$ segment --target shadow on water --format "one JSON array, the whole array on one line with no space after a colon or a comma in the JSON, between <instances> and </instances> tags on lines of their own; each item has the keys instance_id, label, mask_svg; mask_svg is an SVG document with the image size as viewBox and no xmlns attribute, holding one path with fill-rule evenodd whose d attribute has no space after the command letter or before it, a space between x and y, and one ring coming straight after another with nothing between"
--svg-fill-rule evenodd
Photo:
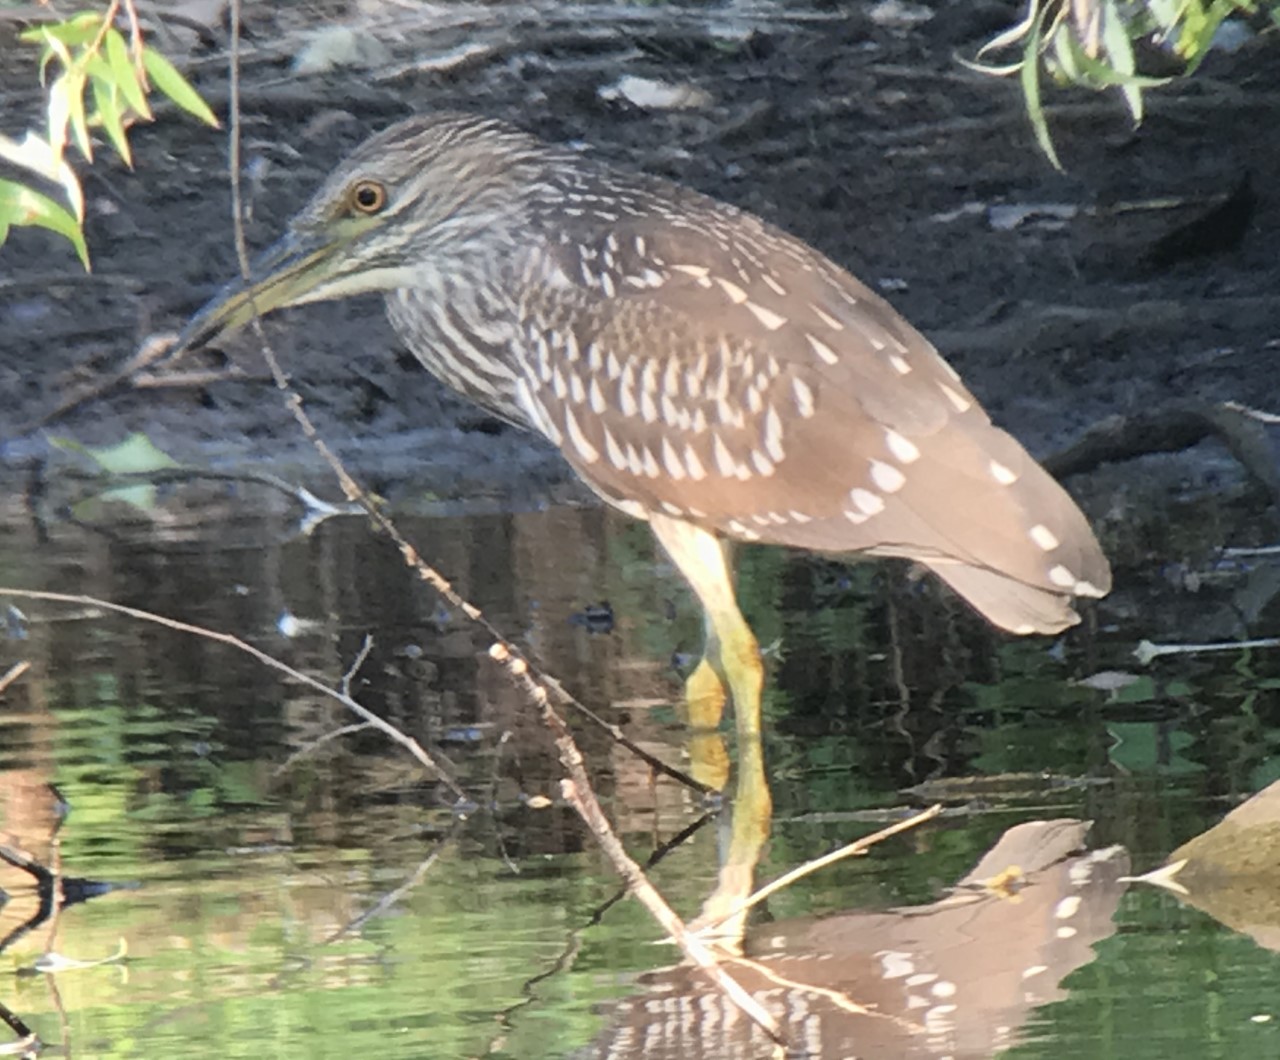
<instances>
[{"instance_id":1,"label":"shadow on water","mask_svg":"<svg viewBox=\"0 0 1280 1060\"><path fill-rule=\"evenodd\" d=\"M542 725L485 654L484 638L407 574L394 550L355 518L331 518L303 537L287 501L254 487L163 490L150 510L86 501L59 518L35 519L15 490L0 508L0 584L97 596L234 634L335 687L371 638L351 693L447 763L469 796L466 805L375 731L333 734L353 721L340 706L223 645L85 607L22 603L7 615L0 665L32 664L0 697L0 931L11 977L0 1001L53 1051L84 1056L764 1056L763 1038L666 947L558 795L559 765ZM1276 661L1242 653L1137 670L1129 657L1136 635L1080 632L1062 644L1007 642L891 564L852 568L767 549L742 556L742 604L770 654L765 747L733 749L734 797L722 813L588 726L576 727L594 780L628 849L684 918L721 919L752 886L933 801L947 806L943 818L800 881L738 919L746 938L726 967L785 1021L797 1056L1125 1056L1277 1055L1277 842L1267 796L1194 841L1245 796L1276 780ZM546 669L653 755L686 766L690 749L676 709L680 670L700 647L700 618L643 528L599 509L558 508L518 514L406 516L400 525L431 561ZM1125 881L1169 862L1157 886Z\"/></svg>"}]
</instances>

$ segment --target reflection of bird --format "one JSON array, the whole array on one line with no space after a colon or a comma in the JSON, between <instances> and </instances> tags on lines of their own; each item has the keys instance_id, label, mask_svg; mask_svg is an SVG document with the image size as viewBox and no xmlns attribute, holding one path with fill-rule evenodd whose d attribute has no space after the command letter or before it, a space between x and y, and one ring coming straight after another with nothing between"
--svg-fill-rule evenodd
<instances>
[{"instance_id":1,"label":"reflection of bird","mask_svg":"<svg viewBox=\"0 0 1280 1060\"><path fill-rule=\"evenodd\" d=\"M752 934L749 960L726 958L725 969L780 1020L798 1054L810 1057L857 1057L861 1060L913 1060L991 1057L1018 1043L1037 1006L1066 999L1065 977L1095 959L1094 947L1116 931L1114 916L1125 889L1130 857L1121 846L1081 853L1086 823L1061 819L1013 826L951 894L931 904L887 911L847 910L820 918L774 919ZM761 1033L695 968L687 964L655 970L638 978L637 994L605 1009L606 1027L590 1047L570 1053L571 1060L608 1056L612 1060L717 1060L771 1055ZM1014 894L992 885L990 876L1019 882Z\"/></svg>"},{"instance_id":2,"label":"reflection of bird","mask_svg":"<svg viewBox=\"0 0 1280 1060\"><path fill-rule=\"evenodd\" d=\"M694 723L716 723L728 691L735 701L740 732L757 732L762 671L756 641L737 608L723 540L775 543L833 553L858 552L915 559L934 570L992 622L1016 633L1053 632L1075 623L1072 595L1102 596L1111 582L1107 563L1077 506L1010 436L997 428L932 346L868 288L808 246L746 213L659 179L622 173L489 119L443 114L403 121L369 140L337 168L245 284L232 285L192 321L179 344L185 350L281 305L383 291L392 325L425 366L449 385L494 413L547 436L594 491L626 513L647 520L706 608L709 648L686 687Z\"/></svg>"}]
</instances>

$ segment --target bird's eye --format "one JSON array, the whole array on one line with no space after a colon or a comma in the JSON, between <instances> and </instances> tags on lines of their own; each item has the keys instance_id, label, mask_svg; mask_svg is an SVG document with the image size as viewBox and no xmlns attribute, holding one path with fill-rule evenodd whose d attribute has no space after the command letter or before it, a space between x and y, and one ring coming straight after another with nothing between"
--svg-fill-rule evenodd
<instances>
[{"instance_id":1,"label":"bird's eye","mask_svg":"<svg viewBox=\"0 0 1280 1060\"><path fill-rule=\"evenodd\" d=\"M365 179L356 182L352 187L349 194L350 207L356 212L366 215L374 215L383 210L387 202L387 192L384 185L374 180Z\"/></svg>"}]
</instances>

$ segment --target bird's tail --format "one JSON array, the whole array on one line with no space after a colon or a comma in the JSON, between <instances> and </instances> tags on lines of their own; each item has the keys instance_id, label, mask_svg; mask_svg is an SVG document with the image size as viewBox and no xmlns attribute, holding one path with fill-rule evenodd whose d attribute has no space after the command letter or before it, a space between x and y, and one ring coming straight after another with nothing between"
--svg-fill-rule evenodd
<instances>
[{"instance_id":1,"label":"bird's tail","mask_svg":"<svg viewBox=\"0 0 1280 1060\"><path fill-rule=\"evenodd\" d=\"M953 561L923 561L973 607L994 625L1017 634L1052 634L1077 624L1081 618L1072 606L1070 595L1022 582L994 570Z\"/></svg>"}]
</instances>

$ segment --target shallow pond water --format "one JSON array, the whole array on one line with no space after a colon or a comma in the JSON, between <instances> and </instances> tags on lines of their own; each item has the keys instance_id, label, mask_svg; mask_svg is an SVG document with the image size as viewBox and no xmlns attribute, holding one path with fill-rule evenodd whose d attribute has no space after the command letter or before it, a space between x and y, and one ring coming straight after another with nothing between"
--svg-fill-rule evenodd
<instances>
[{"instance_id":1,"label":"shallow pond water","mask_svg":"<svg viewBox=\"0 0 1280 1060\"><path fill-rule=\"evenodd\" d=\"M334 688L371 640L350 692L448 764L466 802L376 731L336 732L355 721L341 705L231 646L96 608L13 598L0 647L0 674L29 661L0 698L3 1004L56 1055L176 1057L769 1056L769 1050L687 971L637 902L618 899L619 880L559 794L560 765L537 716L485 655L486 640L402 567L397 552L359 517L330 518L303 535L292 503L261 486L165 486L138 505L86 496L56 513L30 509L16 490L0 512L0 584L101 598L231 634ZM800 881L752 913L740 976L789 1018L794 1056L1255 1057L1280 1056L1280 913L1262 873L1215 920L1168 891L1119 879L1149 870L1278 775L1277 659L1237 652L1139 669L1130 655L1141 631L1087 628L1062 643L1005 641L890 565L846 566L757 549L742 556L742 599L771 661L764 752L774 817L755 875L761 882L936 801L943 817ZM414 515L400 524L421 551L542 667L652 755L687 769L689 743L676 707L680 670L699 649L700 617L643 527L599 509L557 508L519 513ZM597 790L627 847L682 916L695 918L735 841L728 815L574 718ZM1086 853L1050 858L1040 876L1024 848L1000 881L949 891L1016 824L1070 819L1094 821ZM50 896L60 883L65 901L49 919Z\"/></svg>"}]
</instances>

